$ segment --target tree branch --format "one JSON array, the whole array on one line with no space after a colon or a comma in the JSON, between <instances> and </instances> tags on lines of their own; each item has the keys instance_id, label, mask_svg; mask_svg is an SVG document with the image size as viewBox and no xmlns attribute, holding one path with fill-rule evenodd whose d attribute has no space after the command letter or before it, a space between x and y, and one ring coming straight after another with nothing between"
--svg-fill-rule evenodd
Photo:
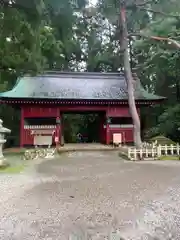
<instances>
[{"instance_id":1,"label":"tree branch","mask_svg":"<svg viewBox=\"0 0 180 240\"><path fill-rule=\"evenodd\" d=\"M151 3L155 3L154 2L153 0L148 0L150 1L145 1L141 3L136 3L136 1L133 5L137 6L137 7L146 5Z\"/></svg>"},{"instance_id":2,"label":"tree branch","mask_svg":"<svg viewBox=\"0 0 180 240\"><path fill-rule=\"evenodd\" d=\"M149 36L139 33L132 33L127 35L129 36L127 37L131 37L136 36L148 39L159 41L165 41L169 44L175 45L174 46L178 49L180 49L180 43L177 41L173 39L166 37L153 36Z\"/></svg>"},{"instance_id":3,"label":"tree branch","mask_svg":"<svg viewBox=\"0 0 180 240\"><path fill-rule=\"evenodd\" d=\"M32 14L36 13L36 9L32 8L34 7L28 6L25 4L20 4L14 1L11 3L10 1L6 0L0 0L1 4L1 7L8 8L10 8L19 10L23 11L27 13L34 13Z\"/></svg>"},{"instance_id":4,"label":"tree branch","mask_svg":"<svg viewBox=\"0 0 180 240\"><path fill-rule=\"evenodd\" d=\"M174 40L174 39L162 37L154 36L149 37L154 40L163 41L167 41L168 44L172 44L173 45L177 48L180 49L180 43Z\"/></svg>"},{"instance_id":5,"label":"tree branch","mask_svg":"<svg viewBox=\"0 0 180 240\"><path fill-rule=\"evenodd\" d=\"M180 16L180 15L173 15L166 13L165 12L153 9L144 7L146 5L151 3L155 3L154 2L153 0L148 0L150 1L146 1L142 3L138 3L136 2L132 4L127 5L126 9L133 10L138 10L136 9L149 12L162 15L165 16L174 18L178 18L179 20Z\"/></svg>"},{"instance_id":6,"label":"tree branch","mask_svg":"<svg viewBox=\"0 0 180 240\"><path fill-rule=\"evenodd\" d=\"M153 13L162 15L168 17L176 18L180 18L180 15L174 15L170 14L160 11L148 8L140 7L136 5L139 10L145 11Z\"/></svg>"}]
</instances>

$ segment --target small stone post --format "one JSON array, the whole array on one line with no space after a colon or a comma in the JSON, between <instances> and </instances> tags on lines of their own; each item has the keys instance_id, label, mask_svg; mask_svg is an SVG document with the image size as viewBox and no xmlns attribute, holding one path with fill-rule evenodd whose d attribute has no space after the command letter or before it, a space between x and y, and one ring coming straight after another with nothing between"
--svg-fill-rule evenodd
<instances>
[{"instance_id":1,"label":"small stone post","mask_svg":"<svg viewBox=\"0 0 180 240\"><path fill-rule=\"evenodd\" d=\"M6 128L5 129L2 125L3 122L0 118L0 167L2 167L6 165L5 159L3 155L3 144L6 142L5 137L4 139L6 133L10 133L11 131L10 129Z\"/></svg>"}]
</instances>

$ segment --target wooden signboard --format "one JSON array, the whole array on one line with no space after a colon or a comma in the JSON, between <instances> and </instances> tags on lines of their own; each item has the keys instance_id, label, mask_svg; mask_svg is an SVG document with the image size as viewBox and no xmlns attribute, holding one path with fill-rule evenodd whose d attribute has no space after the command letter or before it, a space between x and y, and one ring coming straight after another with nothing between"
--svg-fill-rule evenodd
<instances>
[{"instance_id":1,"label":"wooden signboard","mask_svg":"<svg viewBox=\"0 0 180 240\"><path fill-rule=\"evenodd\" d=\"M120 133L114 133L113 136L113 144L116 145L120 145L122 142L122 134Z\"/></svg>"},{"instance_id":2,"label":"wooden signboard","mask_svg":"<svg viewBox=\"0 0 180 240\"><path fill-rule=\"evenodd\" d=\"M37 146L35 145L39 146L52 145L52 136L45 136L35 135L34 138L34 145Z\"/></svg>"}]
</instances>

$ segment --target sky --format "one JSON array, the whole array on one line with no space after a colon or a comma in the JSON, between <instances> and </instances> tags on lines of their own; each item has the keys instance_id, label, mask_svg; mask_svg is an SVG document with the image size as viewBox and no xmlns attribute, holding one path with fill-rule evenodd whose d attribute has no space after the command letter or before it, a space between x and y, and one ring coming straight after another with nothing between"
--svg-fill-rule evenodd
<instances>
[{"instance_id":1,"label":"sky","mask_svg":"<svg viewBox=\"0 0 180 240\"><path fill-rule=\"evenodd\" d=\"M89 0L90 6L91 4L94 5L97 3L97 0Z\"/></svg>"}]
</instances>

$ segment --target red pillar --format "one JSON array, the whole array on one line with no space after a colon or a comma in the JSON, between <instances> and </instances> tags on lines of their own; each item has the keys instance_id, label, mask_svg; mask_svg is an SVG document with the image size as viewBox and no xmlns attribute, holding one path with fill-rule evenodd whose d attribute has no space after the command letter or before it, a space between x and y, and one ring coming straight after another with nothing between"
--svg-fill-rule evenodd
<instances>
[{"instance_id":1,"label":"red pillar","mask_svg":"<svg viewBox=\"0 0 180 240\"><path fill-rule=\"evenodd\" d=\"M110 119L106 114L106 144L109 145L110 143Z\"/></svg>"},{"instance_id":2,"label":"red pillar","mask_svg":"<svg viewBox=\"0 0 180 240\"><path fill-rule=\"evenodd\" d=\"M24 111L23 107L21 107L20 122L20 147L22 148L24 144Z\"/></svg>"},{"instance_id":3,"label":"red pillar","mask_svg":"<svg viewBox=\"0 0 180 240\"><path fill-rule=\"evenodd\" d=\"M104 143L104 135L103 137L104 131L104 120L102 115L100 118L100 131L99 129L100 133L100 143Z\"/></svg>"},{"instance_id":4,"label":"red pillar","mask_svg":"<svg viewBox=\"0 0 180 240\"><path fill-rule=\"evenodd\" d=\"M110 128L108 123L106 126L106 144L109 145L110 143Z\"/></svg>"},{"instance_id":5,"label":"red pillar","mask_svg":"<svg viewBox=\"0 0 180 240\"><path fill-rule=\"evenodd\" d=\"M56 134L55 139L56 137L58 141L56 141L56 145L60 143L61 143L61 124L60 111L61 110L57 109L56 122Z\"/></svg>"}]
</instances>

